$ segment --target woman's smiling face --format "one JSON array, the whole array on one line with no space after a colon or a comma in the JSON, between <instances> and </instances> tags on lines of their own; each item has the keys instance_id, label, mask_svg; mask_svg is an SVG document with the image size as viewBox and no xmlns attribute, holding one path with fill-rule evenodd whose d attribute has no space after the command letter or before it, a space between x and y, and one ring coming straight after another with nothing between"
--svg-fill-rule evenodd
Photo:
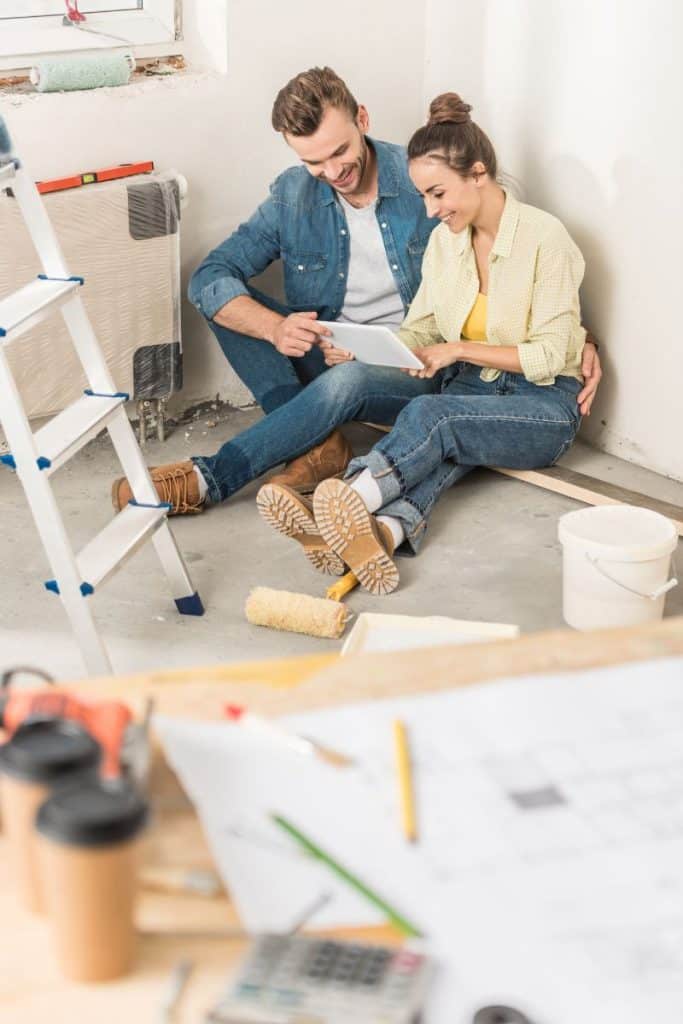
<instances>
[{"instance_id":1,"label":"woman's smiling face","mask_svg":"<svg viewBox=\"0 0 683 1024\"><path fill-rule=\"evenodd\" d=\"M477 168L484 165L476 165L472 168L473 173L464 177L449 167L442 157L427 155L411 160L409 168L410 177L424 199L428 217L437 217L455 233L459 233L475 220L481 205L481 196L478 182L482 172Z\"/></svg>"}]
</instances>

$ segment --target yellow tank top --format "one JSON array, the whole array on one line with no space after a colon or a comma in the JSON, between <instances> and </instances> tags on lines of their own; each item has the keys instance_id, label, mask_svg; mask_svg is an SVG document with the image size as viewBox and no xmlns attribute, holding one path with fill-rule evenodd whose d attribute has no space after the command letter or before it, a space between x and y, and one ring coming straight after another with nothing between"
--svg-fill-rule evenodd
<instances>
[{"instance_id":1,"label":"yellow tank top","mask_svg":"<svg viewBox=\"0 0 683 1024\"><path fill-rule=\"evenodd\" d=\"M462 337L467 340L478 342L487 342L486 330L487 310L487 295L478 292L477 297L471 310L462 328Z\"/></svg>"}]
</instances>

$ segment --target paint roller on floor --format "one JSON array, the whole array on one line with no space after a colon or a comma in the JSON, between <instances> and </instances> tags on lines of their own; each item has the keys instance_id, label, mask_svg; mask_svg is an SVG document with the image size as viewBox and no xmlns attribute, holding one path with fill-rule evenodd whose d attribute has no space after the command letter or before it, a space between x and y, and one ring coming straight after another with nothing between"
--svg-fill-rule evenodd
<instances>
[{"instance_id":1,"label":"paint roller on floor","mask_svg":"<svg viewBox=\"0 0 683 1024\"><path fill-rule=\"evenodd\" d=\"M328 589L325 598L317 598L307 595L261 587L254 588L249 595L245 607L246 618L252 624L324 638L337 639L341 637L348 621L354 616L341 602L343 598L359 584L354 572L348 572Z\"/></svg>"}]
</instances>

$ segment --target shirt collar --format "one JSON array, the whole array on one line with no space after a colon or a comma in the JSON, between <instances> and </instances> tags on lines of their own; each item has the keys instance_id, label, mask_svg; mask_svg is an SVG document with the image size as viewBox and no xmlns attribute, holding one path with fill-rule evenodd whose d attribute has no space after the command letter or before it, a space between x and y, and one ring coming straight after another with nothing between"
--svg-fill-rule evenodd
<instances>
[{"instance_id":1,"label":"shirt collar","mask_svg":"<svg viewBox=\"0 0 683 1024\"><path fill-rule=\"evenodd\" d=\"M378 170L378 197L396 197L399 193L399 169L396 153L385 143L366 137L366 139L375 151Z\"/></svg>"},{"instance_id":2,"label":"shirt collar","mask_svg":"<svg viewBox=\"0 0 683 1024\"><path fill-rule=\"evenodd\" d=\"M396 155L388 144L366 136L366 141L373 149L377 158L378 181L378 198L388 196L399 196L399 169ZM326 182L321 184L323 191L322 205L328 205L336 201L336 191Z\"/></svg>"},{"instance_id":3,"label":"shirt collar","mask_svg":"<svg viewBox=\"0 0 683 1024\"><path fill-rule=\"evenodd\" d=\"M492 253L499 256L506 257L510 255L520 215L520 202L506 190L504 190L506 198L505 204L498 231L492 247Z\"/></svg>"},{"instance_id":4,"label":"shirt collar","mask_svg":"<svg viewBox=\"0 0 683 1024\"><path fill-rule=\"evenodd\" d=\"M510 255L520 215L520 203L511 193L504 189L506 200L498 230L491 252L498 256L506 257ZM458 255L462 255L466 248L471 247L471 226L469 226L453 237L454 250Z\"/></svg>"}]
</instances>

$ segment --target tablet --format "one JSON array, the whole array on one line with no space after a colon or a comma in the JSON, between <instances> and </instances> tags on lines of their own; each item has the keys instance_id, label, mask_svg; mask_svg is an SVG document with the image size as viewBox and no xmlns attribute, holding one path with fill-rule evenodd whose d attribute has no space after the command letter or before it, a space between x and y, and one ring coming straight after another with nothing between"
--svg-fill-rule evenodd
<instances>
[{"instance_id":1,"label":"tablet","mask_svg":"<svg viewBox=\"0 0 683 1024\"><path fill-rule=\"evenodd\" d=\"M406 345L388 327L379 325L365 325L349 323L319 321L332 330L332 336L327 339L336 347L351 352L359 361L371 364L403 368L424 369L424 365Z\"/></svg>"}]
</instances>

